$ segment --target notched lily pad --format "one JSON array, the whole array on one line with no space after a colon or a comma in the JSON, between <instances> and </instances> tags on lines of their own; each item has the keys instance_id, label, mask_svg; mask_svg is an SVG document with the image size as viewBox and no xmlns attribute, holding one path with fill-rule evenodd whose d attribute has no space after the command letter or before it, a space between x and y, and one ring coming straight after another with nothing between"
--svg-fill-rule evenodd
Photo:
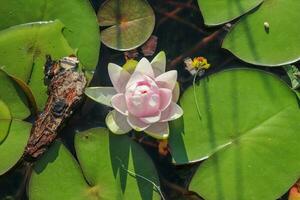
<instances>
[{"instance_id":1,"label":"notched lily pad","mask_svg":"<svg viewBox=\"0 0 300 200\"><path fill-rule=\"evenodd\" d=\"M63 3L59 0L41 0L19 1L0 0L0 19L1 17L0 26L0 30L16 25L20 24L43 21L47 21L59 19L66 26L63 30L63 34L66 38L73 49L78 49L78 55L80 60L86 68L88 70L94 70L97 64L98 60L100 44L99 28L98 28L96 16L88 0L65 0ZM52 40L60 40L60 36ZM37 48L33 49L38 52ZM44 52L42 48L40 52Z\"/></svg>"},{"instance_id":2,"label":"notched lily pad","mask_svg":"<svg viewBox=\"0 0 300 200\"><path fill-rule=\"evenodd\" d=\"M286 64L292 63L300 59L300 45L299 47L300 39L299 28L293 24L297 23L300 19L300 13L298 12L300 8L299 2L292 0L287 0L283 1L277 0L265 0L263 3L255 12L245 16L238 22L225 38L222 46L227 49L240 59L248 63L267 66L280 66ZM294 14L287 14L283 11L287 11Z\"/></svg>"},{"instance_id":3,"label":"notched lily pad","mask_svg":"<svg viewBox=\"0 0 300 200\"><path fill-rule=\"evenodd\" d=\"M182 107L184 111L184 116L176 122L172 122L170 127L171 132L169 141L174 161L178 164L193 162L200 160L204 160L191 182L189 189L196 192L207 200L213 200L217 199L232 200L276 199L286 192L289 187L299 178L300 161L295 153L300 151L299 141L300 117L299 107L296 96L286 83L270 74L262 71L246 69L232 69L215 74L200 81L195 87L195 95L193 86L185 91L180 101Z\"/></svg>"},{"instance_id":4,"label":"notched lily pad","mask_svg":"<svg viewBox=\"0 0 300 200\"><path fill-rule=\"evenodd\" d=\"M2 100L7 106L12 117L20 119L24 119L30 115L30 112L28 108L28 104L27 99L25 95L21 89L14 80L10 77L4 72L0 70L0 100Z\"/></svg>"},{"instance_id":5,"label":"notched lily pad","mask_svg":"<svg viewBox=\"0 0 300 200\"><path fill-rule=\"evenodd\" d=\"M300 46L299 48L300 37L298 27L293 24L297 23L300 19L300 14L298 11L300 8L300 4L294 0L287 0L283 1L279 0L220 0L216 1L206 0L197 0L204 18L205 24L210 25L219 25L230 21L245 14L234 26L232 30L227 35L224 40L222 47L228 50L241 60L253 64L267 66L279 66L292 63L300 59ZM285 11L287 11L292 14L287 15Z\"/></svg>"},{"instance_id":6,"label":"notched lily pad","mask_svg":"<svg viewBox=\"0 0 300 200\"><path fill-rule=\"evenodd\" d=\"M4 102L0 100L0 156L1 160L0 165L0 176L6 172L16 164L23 154L26 145L28 140L31 128L31 123L24 122L18 119L12 118L8 106Z\"/></svg>"},{"instance_id":7,"label":"notched lily pad","mask_svg":"<svg viewBox=\"0 0 300 200\"><path fill-rule=\"evenodd\" d=\"M153 31L155 23L155 18L154 13L152 9L146 0L132 0L128 1L124 0L107 0L100 8L98 12L98 17L99 25L103 27L110 26L101 32L101 39L104 44L109 47L118 50L122 50L124 51L136 48L145 42L151 35Z\"/></svg>"},{"instance_id":8,"label":"notched lily pad","mask_svg":"<svg viewBox=\"0 0 300 200\"><path fill-rule=\"evenodd\" d=\"M206 25L213 26L223 24L241 16L242 15L248 12L259 5L264 1L262 0L237 0L239 1L233 0L220 0L216 1L208 0L198 0L199 7L204 18L204 21Z\"/></svg>"},{"instance_id":9,"label":"notched lily pad","mask_svg":"<svg viewBox=\"0 0 300 200\"><path fill-rule=\"evenodd\" d=\"M44 72L45 55L49 54L55 59L72 54L73 50L68 44L61 32L64 26L60 21L57 20L53 22L43 22L20 25L16 26L0 31L0 58L1 56L0 65L2 66L2 70L18 79L19 79L28 84L35 98L39 109L42 109L47 98L46 87L43 82Z\"/></svg>"},{"instance_id":10,"label":"notched lily pad","mask_svg":"<svg viewBox=\"0 0 300 200\"><path fill-rule=\"evenodd\" d=\"M75 144L76 153L78 157L79 164L64 146L60 142L56 142L50 149L36 164L30 181L29 190L29 199L33 200L72 199L110 199L114 200L129 199L161 199L154 185L159 186L159 181L157 173L153 164L150 158L139 145L134 142L127 136L117 136L109 133L107 129L101 128L96 128L76 135Z\"/></svg>"}]
</instances>

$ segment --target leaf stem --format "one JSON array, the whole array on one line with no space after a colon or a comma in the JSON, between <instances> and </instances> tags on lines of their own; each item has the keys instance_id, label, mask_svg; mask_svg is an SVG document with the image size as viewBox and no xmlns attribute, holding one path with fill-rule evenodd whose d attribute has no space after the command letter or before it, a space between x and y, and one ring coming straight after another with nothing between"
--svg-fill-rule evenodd
<instances>
[{"instance_id":1,"label":"leaf stem","mask_svg":"<svg viewBox=\"0 0 300 200\"><path fill-rule=\"evenodd\" d=\"M195 83L196 85L196 79L201 69L200 67L195 74L193 80L193 87L194 99L196 106L197 112L200 119L201 120L202 120L202 116L198 103L196 95L196 88Z\"/></svg>"}]
</instances>

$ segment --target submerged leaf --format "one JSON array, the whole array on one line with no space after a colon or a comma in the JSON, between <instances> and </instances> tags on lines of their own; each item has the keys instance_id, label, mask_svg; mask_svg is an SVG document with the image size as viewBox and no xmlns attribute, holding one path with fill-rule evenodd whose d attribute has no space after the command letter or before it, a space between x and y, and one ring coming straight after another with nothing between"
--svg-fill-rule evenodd
<instances>
[{"instance_id":1,"label":"submerged leaf","mask_svg":"<svg viewBox=\"0 0 300 200\"><path fill-rule=\"evenodd\" d=\"M128 50L136 48L148 40L154 28L155 22L155 17L152 9L146 0L132 0L128 1L124 0L107 0L100 8L98 12L98 19L100 26L111 26L101 31L101 39L104 44L109 47L118 50Z\"/></svg>"}]
</instances>

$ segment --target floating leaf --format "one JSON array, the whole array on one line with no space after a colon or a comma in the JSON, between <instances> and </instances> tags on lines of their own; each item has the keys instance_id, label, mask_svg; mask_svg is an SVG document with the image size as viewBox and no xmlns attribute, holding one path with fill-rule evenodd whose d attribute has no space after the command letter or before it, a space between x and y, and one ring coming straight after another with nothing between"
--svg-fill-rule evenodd
<instances>
[{"instance_id":1,"label":"floating leaf","mask_svg":"<svg viewBox=\"0 0 300 200\"><path fill-rule=\"evenodd\" d=\"M0 123L1 121L0 128L0 142L2 142L6 137L8 133L10 124L11 122L11 114L8 107L7 106L4 102L0 100Z\"/></svg>"},{"instance_id":2,"label":"floating leaf","mask_svg":"<svg viewBox=\"0 0 300 200\"><path fill-rule=\"evenodd\" d=\"M227 35L223 43L223 48L226 48L236 56L244 61L249 63L267 66L277 66L295 62L300 59L300 45L299 47L300 39L299 28L293 24L296 23L300 20L300 12L299 14L300 5L298 1L292 0L287 0L283 1L277 0L267 0L269 1L264 1L257 11L242 18ZM235 1L237 2L231 6L237 5L240 1ZM292 14L287 15L285 11Z\"/></svg>"},{"instance_id":3,"label":"floating leaf","mask_svg":"<svg viewBox=\"0 0 300 200\"><path fill-rule=\"evenodd\" d=\"M15 82L10 77L6 75L6 73L0 70L0 100L2 100L7 106L11 115L13 118L24 119L30 115L30 112L28 108L28 105L26 97Z\"/></svg>"},{"instance_id":4,"label":"floating leaf","mask_svg":"<svg viewBox=\"0 0 300 200\"><path fill-rule=\"evenodd\" d=\"M0 65L3 66L2 70L28 84L36 100L39 109L42 109L47 98L46 87L43 83L44 73L45 54L50 54L55 59L72 54L73 52L61 32L63 28L63 24L57 20L53 22L44 22L21 25L16 26L0 31L0 58L1 56Z\"/></svg>"},{"instance_id":5,"label":"floating leaf","mask_svg":"<svg viewBox=\"0 0 300 200\"><path fill-rule=\"evenodd\" d=\"M155 22L155 18L154 13L152 9L146 0L132 0L128 1L124 0L107 0L100 8L98 12L98 19L100 26L111 26L101 31L101 39L104 44L109 47L118 50L128 50L136 48L148 40L152 33L154 28Z\"/></svg>"},{"instance_id":6,"label":"floating leaf","mask_svg":"<svg viewBox=\"0 0 300 200\"><path fill-rule=\"evenodd\" d=\"M12 167L16 164L23 154L28 139L30 134L31 124L22 121L14 118L10 115L9 109L4 102L0 100L0 156L1 160L0 165L0 175L1 175L8 171Z\"/></svg>"},{"instance_id":7,"label":"floating leaf","mask_svg":"<svg viewBox=\"0 0 300 200\"><path fill-rule=\"evenodd\" d=\"M4 0L0 0L0 19L1 17L0 26L0 30L15 25L32 22L47 21L59 19L65 26L63 33L70 45L74 49L78 49L78 56L83 65L89 70L93 70L97 64L98 60L100 43L99 29L97 24L97 20L93 10L88 0L65 0L63 3L59 0L34 0L26 1L18 0L12 1ZM56 40L61 40L61 36L53 39L53 43Z\"/></svg>"},{"instance_id":8,"label":"floating leaf","mask_svg":"<svg viewBox=\"0 0 300 200\"><path fill-rule=\"evenodd\" d=\"M220 0L216 1L208 0L198 0L198 3L206 25L213 26L223 24L237 18L253 9L263 2L263 0Z\"/></svg>"},{"instance_id":9,"label":"floating leaf","mask_svg":"<svg viewBox=\"0 0 300 200\"><path fill-rule=\"evenodd\" d=\"M69 152L60 142L56 142L37 163L34 168L29 187L29 200L76 199L80 200L93 199L109 199L113 200L130 199L160 199L160 195L155 190L153 183L159 185L157 173L151 160L141 147L126 136L117 136L110 134L105 128L97 128L81 133L76 136L75 145L76 152L80 165L76 161Z\"/></svg>"},{"instance_id":10,"label":"floating leaf","mask_svg":"<svg viewBox=\"0 0 300 200\"><path fill-rule=\"evenodd\" d=\"M196 192L207 200L213 200L217 199L232 200L277 199L299 178L300 161L296 152L300 151L299 141L300 115L297 99L294 93L285 83L274 76L262 71L246 69L235 69L221 72L203 79L195 87L196 95L192 87L186 90L181 99L180 103L184 111L184 117L171 124L170 145L174 160L178 165L208 158L200 167L191 182L189 189Z\"/></svg>"},{"instance_id":11,"label":"floating leaf","mask_svg":"<svg viewBox=\"0 0 300 200\"><path fill-rule=\"evenodd\" d=\"M22 80L12 75L7 75L13 79L15 81L22 90L23 92L26 96L28 100L30 105L33 109L35 115L39 114L38 113L38 109L35 98L34 97L33 93L29 86Z\"/></svg>"}]
</instances>

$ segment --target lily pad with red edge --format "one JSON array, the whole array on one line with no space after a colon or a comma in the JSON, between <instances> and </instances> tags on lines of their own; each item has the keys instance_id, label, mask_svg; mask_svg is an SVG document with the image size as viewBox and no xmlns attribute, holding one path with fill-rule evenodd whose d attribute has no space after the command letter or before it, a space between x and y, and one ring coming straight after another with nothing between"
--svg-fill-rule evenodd
<instances>
[{"instance_id":1,"label":"lily pad with red edge","mask_svg":"<svg viewBox=\"0 0 300 200\"><path fill-rule=\"evenodd\" d=\"M63 0L63 4L61 0L33 0L27 1L17 0L13 1L7 0L0 0L0 19L1 17L0 26L0 30L8 28L11 26L27 23L46 21L53 21L58 19L66 26L61 30L63 35L73 49L78 49L78 55L79 59L87 71L88 70L94 70L97 64L98 60L100 45L100 38L96 15L88 0ZM53 41L57 40L61 40L61 36L53 39Z\"/></svg>"},{"instance_id":2,"label":"lily pad with red edge","mask_svg":"<svg viewBox=\"0 0 300 200\"><path fill-rule=\"evenodd\" d=\"M155 17L154 13L152 9L146 0L132 0L128 1L124 0L106 0L103 4L98 11L98 22L101 27L108 27L101 32L101 41L107 46L113 49L120 50L124 51L133 49L138 47L148 40L152 33L154 29L155 23Z\"/></svg>"},{"instance_id":3,"label":"lily pad with red edge","mask_svg":"<svg viewBox=\"0 0 300 200\"><path fill-rule=\"evenodd\" d=\"M0 175L4 174L16 164L22 156L28 140L30 133L31 128L31 124L23 121L19 119L12 117L8 106L4 102L0 100L0 156L1 160L0 165Z\"/></svg>"},{"instance_id":4,"label":"lily pad with red edge","mask_svg":"<svg viewBox=\"0 0 300 200\"><path fill-rule=\"evenodd\" d=\"M173 159L176 164L186 164L204 160L193 177L188 190L194 191L207 200L213 200L217 199L230 200L277 199L287 191L296 181L299 177L300 161L296 152L300 151L299 141L300 117L299 105L295 94L288 85L272 74L257 70L245 69L231 69L211 75L199 81L195 86L195 94L193 85L183 93L180 104L184 111L182 118L170 123L170 135L169 142Z\"/></svg>"},{"instance_id":5,"label":"lily pad with red edge","mask_svg":"<svg viewBox=\"0 0 300 200\"><path fill-rule=\"evenodd\" d=\"M61 142L56 142L35 165L29 184L29 200L73 199L81 200L94 199L108 199L112 200L133 199L155 199L159 200L161 197L157 191L159 184L159 179L155 168L150 158L145 152L142 147L137 144L127 136L117 136L109 133L108 129L102 128L94 128L76 135L75 144L75 148L79 163L75 159Z\"/></svg>"},{"instance_id":6,"label":"lily pad with red edge","mask_svg":"<svg viewBox=\"0 0 300 200\"><path fill-rule=\"evenodd\" d=\"M74 52L62 34L62 30L64 26L60 21L56 20L56 21L25 24L16 26L0 31L0 56L1 58L0 63L1 69L11 76L24 82L29 85L39 109L42 110L46 101L47 97L46 89L48 88L44 84L44 69L45 57L47 54L51 55L53 59L59 59L64 56L68 56Z\"/></svg>"}]
</instances>

